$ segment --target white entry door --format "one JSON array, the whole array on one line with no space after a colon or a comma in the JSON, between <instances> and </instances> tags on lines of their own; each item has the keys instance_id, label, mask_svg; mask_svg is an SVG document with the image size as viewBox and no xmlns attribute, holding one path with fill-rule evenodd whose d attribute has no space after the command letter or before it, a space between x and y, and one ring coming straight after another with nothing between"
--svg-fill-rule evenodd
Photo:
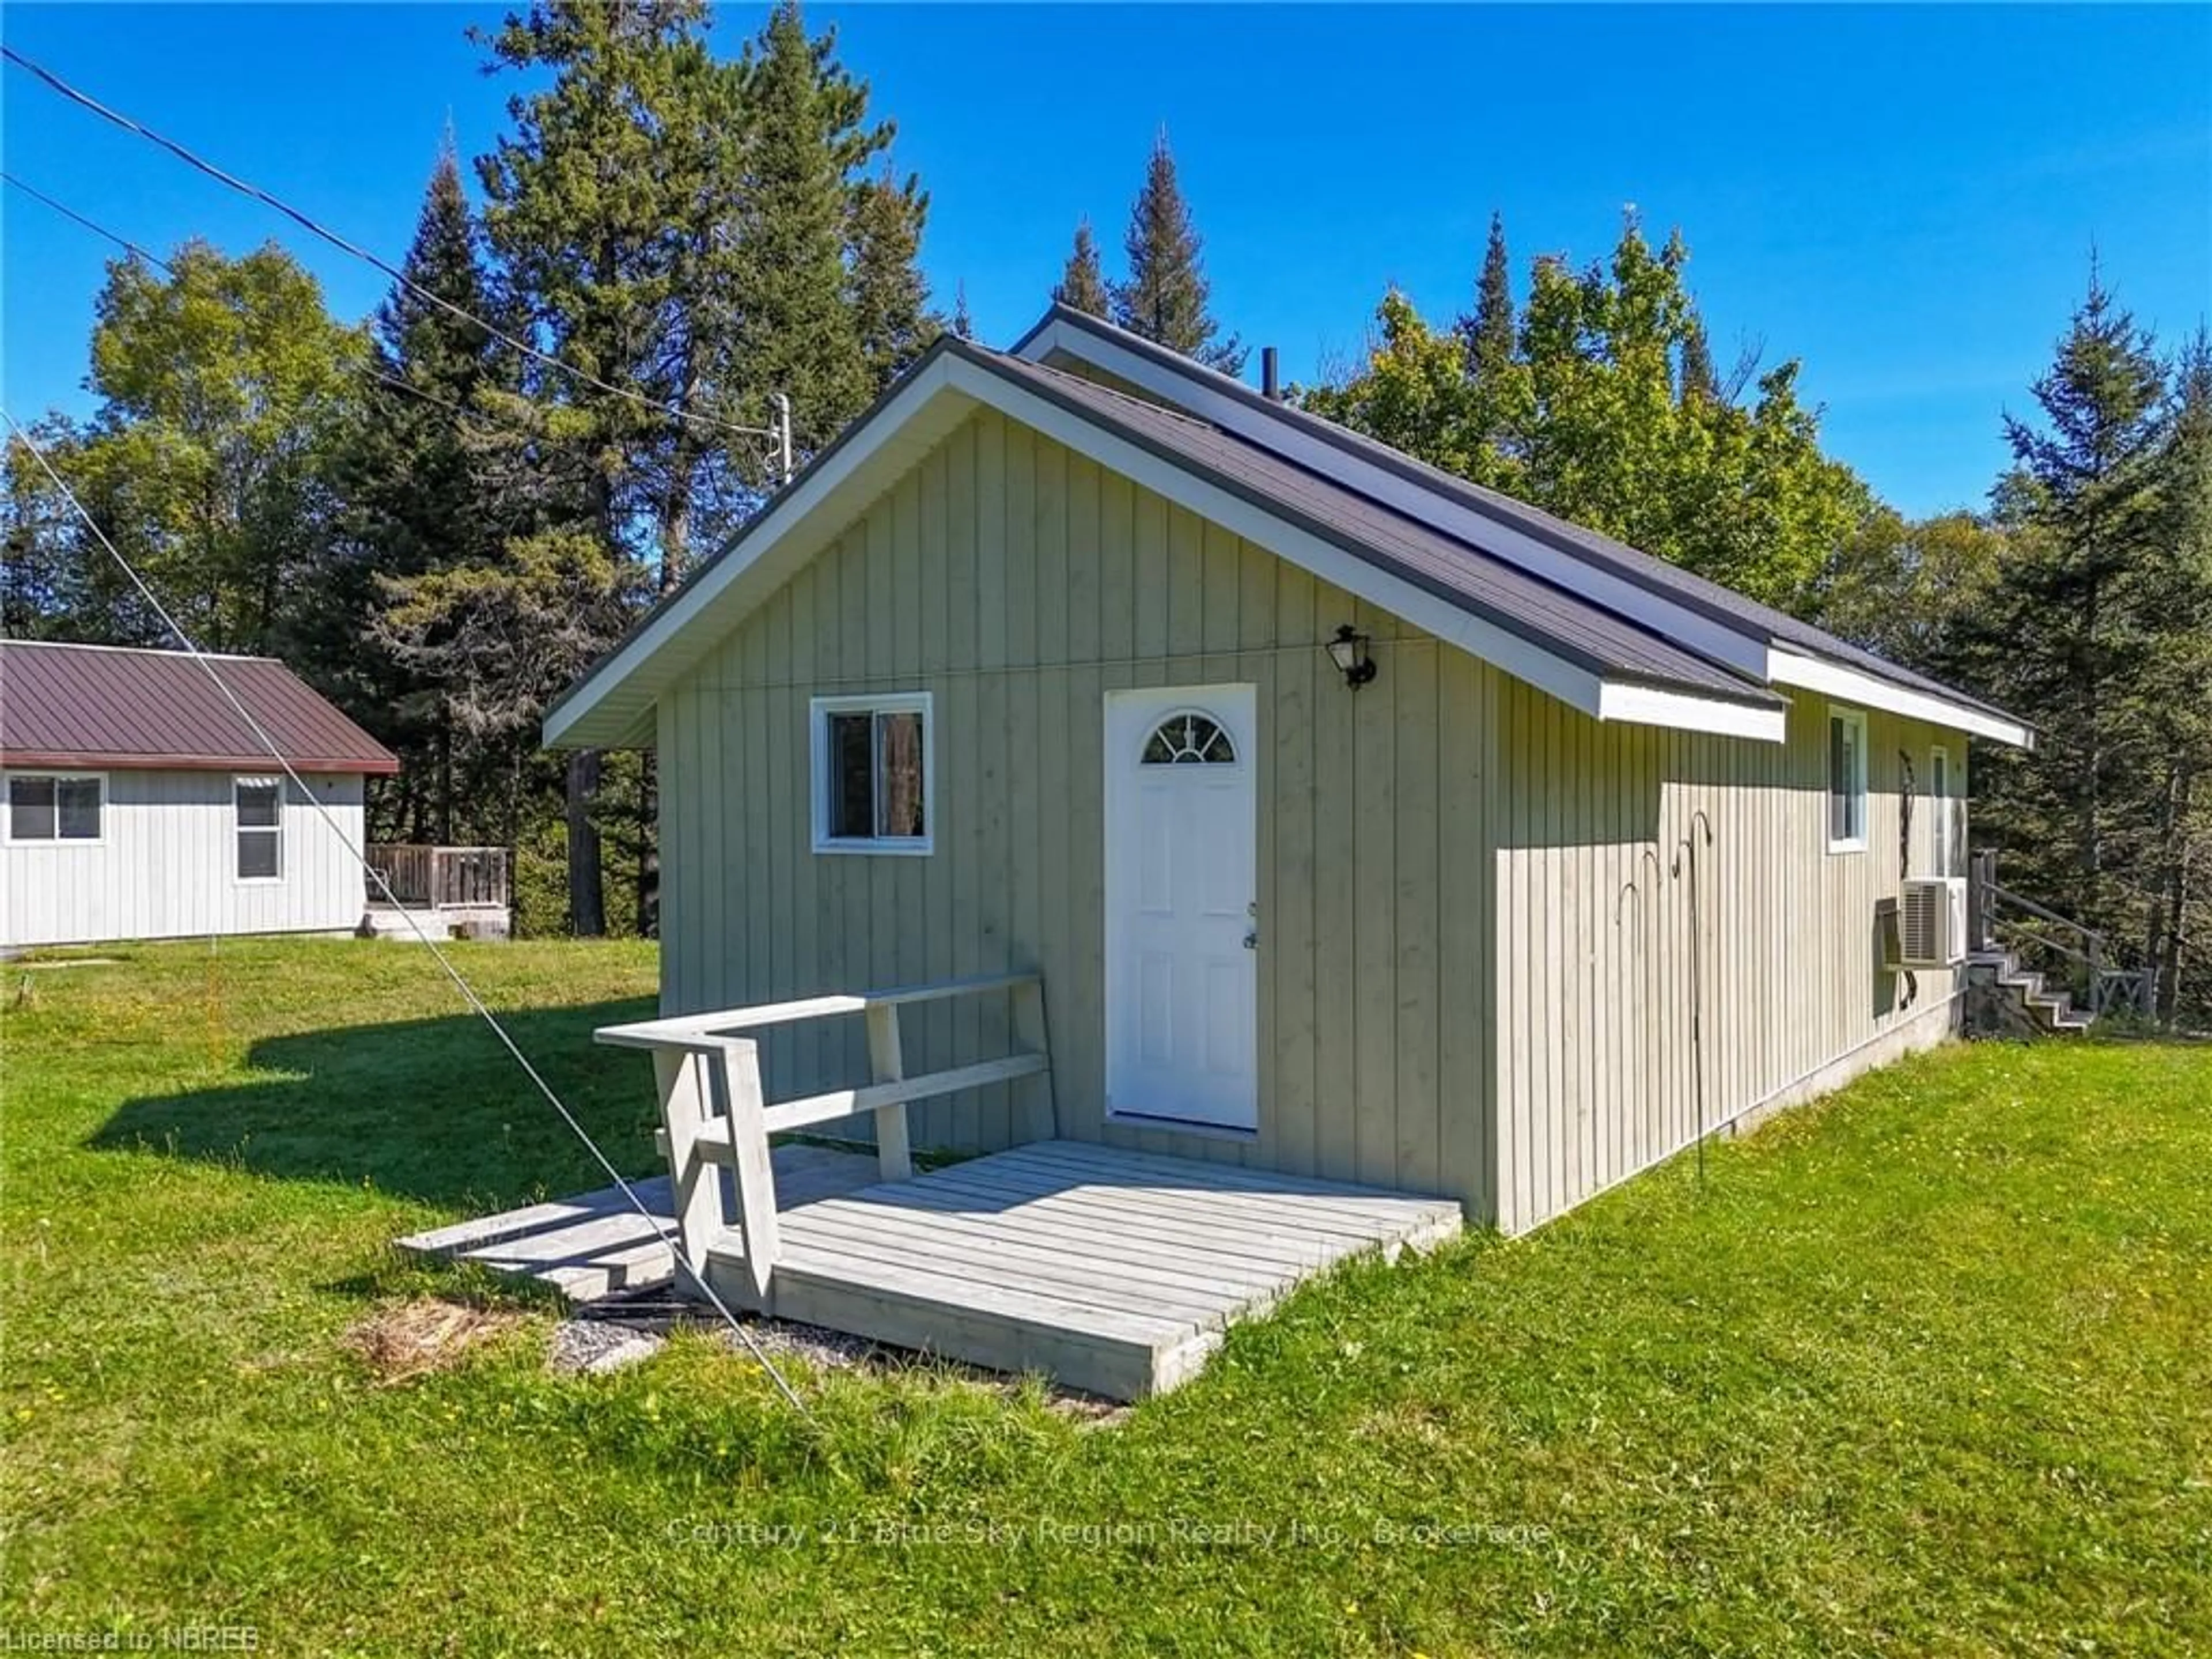
<instances>
[{"instance_id":1,"label":"white entry door","mask_svg":"<svg viewBox=\"0 0 2212 1659\"><path fill-rule=\"evenodd\" d=\"M1239 1130L1257 1128L1255 688L1249 684L1109 692L1105 707L1107 1103L1111 1116L1152 1118Z\"/></svg>"}]
</instances>

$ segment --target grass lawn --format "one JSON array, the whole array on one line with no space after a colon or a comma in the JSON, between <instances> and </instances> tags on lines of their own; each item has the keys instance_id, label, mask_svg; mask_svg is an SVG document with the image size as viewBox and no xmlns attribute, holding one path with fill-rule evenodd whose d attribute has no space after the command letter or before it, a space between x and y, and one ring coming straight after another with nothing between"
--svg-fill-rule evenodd
<instances>
[{"instance_id":1,"label":"grass lawn","mask_svg":"<svg viewBox=\"0 0 2212 1659\"><path fill-rule=\"evenodd\" d=\"M808 1417L781 1406L748 1362L698 1338L611 1377L556 1378L542 1364L550 1315L537 1310L445 1371L381 1383L342 1340L366 1315L448 1282L395 1259L386 1242L441 1218L596 1184L586 1160L421 956L401 945L230 943L130 950L118 965L0 976L4 1013L0 1643L33 1633L251 1626L264 1653L617 1653L680 1640L701 1653L2158 1654L2212 1650L2212 1047L1960 1047L1888 1071L1712 1154L1705 1186L1680 1158L1520 1243L1474 1238L1413 1267L1355 1266L1237 1332L1203 1378L1109 1428L1086 1428L1040 1396L931 1371L800 1374ZM643 1060L590 1046L591 1026L648 1006L650 948L524 943L459 948L464 964L621 1162L649 1170L651 1094Z\"/></svg>"}]
</instances>

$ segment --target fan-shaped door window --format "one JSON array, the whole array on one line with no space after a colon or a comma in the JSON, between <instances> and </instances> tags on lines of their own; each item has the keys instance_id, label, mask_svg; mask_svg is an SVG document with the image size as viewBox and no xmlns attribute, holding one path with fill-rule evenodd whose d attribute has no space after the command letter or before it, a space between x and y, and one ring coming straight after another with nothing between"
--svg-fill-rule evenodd
<instances>
[{"instance_id":1,"label":"fan-shaped door window","mask_svg":"<svg viewBox=\"0 0 2212 1659\"><path fill-rule=\"evenodd\" d=\"M1200 711L1191 710L1176 713L1156 726L1148 739L1140 759L1145 765L1208 764L1235 764L1237 758L1229 732L1210 716Z\"/></svg>"}]
</instances>

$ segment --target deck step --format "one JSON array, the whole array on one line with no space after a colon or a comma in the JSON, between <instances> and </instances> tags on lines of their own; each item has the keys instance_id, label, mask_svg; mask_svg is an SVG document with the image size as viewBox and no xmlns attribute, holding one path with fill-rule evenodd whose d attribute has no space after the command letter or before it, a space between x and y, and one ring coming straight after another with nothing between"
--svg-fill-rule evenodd
<instances>
[{"instance_id":1,"label":"deck step","mask_svg":"<svg viewBox=\"0 0 2212 1659\"><path fill-rule=\"evenodd\" d=\"M2018 1012L2014 1027L2023 1024L2031 1031L2052 1036L2075 1036L2091 1029L2094 1017L2075 1006L2069 990L2051 986L2040 971L2023 968L2015 954L2007 950L1975 952L1968 957L1969 969L1987 975L1986 983Z\"/></svg>"},{"instance_id":2,"label":"deck step","mask_svg":"<svg viewBox=\"0 0 2212 1659\"><path fill-rule=\"evenodd\" d=\"M398 1248L417 1255L474 1262L501 1273L549 1285L573 1302L589 1302L620 1291L670 1284L674 1279L674 1206L667 1176L641 1178L631 1184L654 1217L650 1224L613 1188L426 1231L397 1241ZM801 1145L774 1148L779 1207L787 1210L868 1185L878 1177L874 1156Z\"/></svg>"}]
</instances>

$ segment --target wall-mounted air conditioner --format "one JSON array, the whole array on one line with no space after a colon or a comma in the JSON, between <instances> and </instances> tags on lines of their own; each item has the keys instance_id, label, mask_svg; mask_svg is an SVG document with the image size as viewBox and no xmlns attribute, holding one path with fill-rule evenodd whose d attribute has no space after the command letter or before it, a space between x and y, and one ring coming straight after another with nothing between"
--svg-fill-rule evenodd
<instances>
[{"instance_id":1,"label":"wall-mounted air conditioner","mask_svg":"<svg viewBox=\"0 0 2212 1659\"><path fill-rule=\"evenodd\" d=\"M1899 905L1899 963L1903 966L1915 968L1944 968L1954 965L1965 957L1967 926L1966 881L1961 877L1907 878L1902 887Z\"/></svg>"}]
</instances>

